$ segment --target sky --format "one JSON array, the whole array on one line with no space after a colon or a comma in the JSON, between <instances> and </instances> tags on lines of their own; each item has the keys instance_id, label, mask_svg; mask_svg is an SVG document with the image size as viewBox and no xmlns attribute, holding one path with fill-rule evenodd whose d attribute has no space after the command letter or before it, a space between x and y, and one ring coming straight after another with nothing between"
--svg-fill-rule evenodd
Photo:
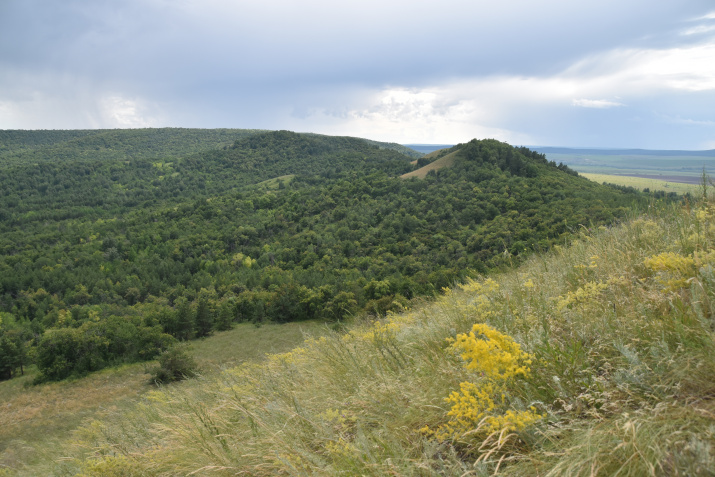
<instances>
[{"instance_id":1,"label":"sky","mask_svg":"<svg viewBox=\"0 0 715 477\"><path fill-rule=\"evenodd\" d=\"M340 0L0 0L0 129L71 129L168 127L288 129L292 131L354 136L406 144L454 144L476 138L492 138L518 145L702 150L715 148L715 0L498 0Z\"/></svg>"}]
</instances>

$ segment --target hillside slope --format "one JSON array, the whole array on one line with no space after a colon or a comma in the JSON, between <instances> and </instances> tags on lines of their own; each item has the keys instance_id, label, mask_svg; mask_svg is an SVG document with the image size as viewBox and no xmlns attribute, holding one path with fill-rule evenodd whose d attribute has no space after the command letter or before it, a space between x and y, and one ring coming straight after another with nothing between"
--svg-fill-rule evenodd
<instances>
[{"instance_id":1,"label":"hillside slope","mask_svg":"<svg viewBox=\"0 0 715 477\"><path fill-rule=\"evenodd\" d=\"M74 460L64 459L61 469L86 475L183 475L191 473L267 475L530 475L711 475L715 450L715 341L713 314L715 294L715 203L654 209L614 228L584 229L565 246L532 258L521 267L452 289L434 303L311 341L289 353L272 356L267 363L230 369L215 379L200 379L181 387L153 392L136 409L87 424L74 443Z\"/></svg>"}]
</instances>

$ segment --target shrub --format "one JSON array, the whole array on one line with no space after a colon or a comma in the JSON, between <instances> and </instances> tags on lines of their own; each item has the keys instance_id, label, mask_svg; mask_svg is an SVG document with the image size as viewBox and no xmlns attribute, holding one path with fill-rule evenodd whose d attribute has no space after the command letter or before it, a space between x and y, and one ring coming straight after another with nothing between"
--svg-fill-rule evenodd
<instances>
[{"instance_id":1,"label":"shrub","mask_svg":"<svg viewBox=\"0 0 715 477\"><path fill-rule=\"evenodd\" d=\"M197 372L197 365L194 359L188 352L188 348L183 345L175 345L162 353L158 359L160 365L151 371L152 376L151 381L158 384L178 381L196 376Z\"/></svg>"}]
</instances>

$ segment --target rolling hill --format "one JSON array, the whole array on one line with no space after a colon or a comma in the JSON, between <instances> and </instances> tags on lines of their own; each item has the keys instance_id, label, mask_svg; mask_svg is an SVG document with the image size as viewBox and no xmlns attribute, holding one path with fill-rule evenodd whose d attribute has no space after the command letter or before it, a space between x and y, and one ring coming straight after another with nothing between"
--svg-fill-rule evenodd
<instances>
[{"instance_id":1,"label":"rolling hill","mask_svg":"<svg viewBox=\"0 0 715 477\"><path fill-rule=\"evenodd\" d=\"M71 156L53 157L45 150L36 161L10 161L0 164L0 310L3 315L3 339L17 351L30 347L41 372L38 380L58 380L121 363L149 359L176 340L187 340L231 327L233 322L284 322L311 319L334 321L369 314L377 316L404 308L413 299L432 296L457 281L519 262L534 250L545 250L581 228L612 223L648 196L629 190L594 184L537 153L491 140L474 140L441 153L452 166L432 170L421 179L403 177L414 168L411 157L358 138L321 136L284 131L252 132L226 146L196 152L195 132L174 136L175 141L185 138L187 145L172 142L172 151L187 150L186 155L161 157L148 153L134 158L93 155L97 137L81 133L67 140L33 140L38 144L62 145ZM125 150L139 131L129 130L125 139L107 143L105 150ZM26 357L5 362L2 377L15 376ZM103 139L121 137L121 131L114 131ZM224 137L220 131L206 137Z\"/></svg>"}]
</instances>

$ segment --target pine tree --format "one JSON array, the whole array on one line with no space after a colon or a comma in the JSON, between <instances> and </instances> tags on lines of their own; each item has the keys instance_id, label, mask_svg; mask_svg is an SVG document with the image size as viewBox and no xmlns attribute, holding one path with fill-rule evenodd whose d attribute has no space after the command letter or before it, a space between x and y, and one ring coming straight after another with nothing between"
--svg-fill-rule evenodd
<instances>
[{"instance_id":1,"label":"pine tree","mask_svg":"<svg viewBox=\"0 0 715 477\"><path fill-rule=\"evenodd\" d=\"M213 314L210 308L208 300L204 295L199 297L197 306L195 323L196 327L196 337L204 337L209 335L212 331L213 319Z\"/></svg>"},{"instance_id":2,"label":"pine tree","mask_svg":"<svg viewBox=\"0 0 715 477\"><path fill-rule=\"evenodd\" d=\"M177 299L176 337L181 340L191 340L194 336L194 316L191 310L190 305L184 297Z\"/></svg>"},{"instance_id":3,"label":"pine tree","mask_svg":"<svg viewBox=\"0 0 715 477\"><path fill-rule=\"evenodd\" d=\"M233 319L234 315L232 303L226 301L221 305L215 325L216 330L220 331L224 331L232 329L233 324Z\"/></svg>"}]
</instances>

